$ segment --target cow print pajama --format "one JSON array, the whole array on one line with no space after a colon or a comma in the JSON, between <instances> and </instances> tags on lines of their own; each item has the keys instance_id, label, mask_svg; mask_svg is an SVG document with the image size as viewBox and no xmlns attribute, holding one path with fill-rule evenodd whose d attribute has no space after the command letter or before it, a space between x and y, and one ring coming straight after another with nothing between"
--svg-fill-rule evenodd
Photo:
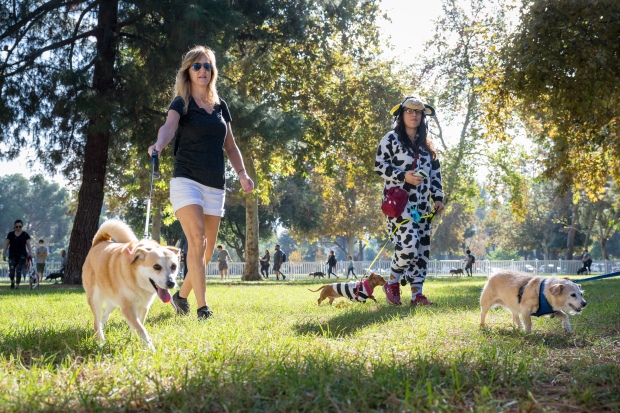
<instances>
[{"instance_id":1,"label":"cow print pajama","mask_svg":"<svg viewBox=\"0 0 620 413\"><path fill-rule=\"evenodd\" d=\"M412 217L412 209L418 210L420 216L431 214L435 201L443 201L440 165L439 160L431 160L431 154L422 147L418 148L418 157L416 170L424 170L428 175L419 186L415 186L405 183L405 171L412 170L415 157L415 151L406 148L399 142L396 132L392 131L382 138L376 156L374 171L385 180L383 195L392 187L397 187L405 189L409 196L409 202L402 214L396 218L387 217L388 228L393 238L395 249L391 265L391 275L388 283L398 282L404 276L407 282L413 285L420 285L424 282L427 272L427 265L430 258L430 243L431 223L428 217L417 223L412 220L405 221Z\"/></svg>"}]
</instances>

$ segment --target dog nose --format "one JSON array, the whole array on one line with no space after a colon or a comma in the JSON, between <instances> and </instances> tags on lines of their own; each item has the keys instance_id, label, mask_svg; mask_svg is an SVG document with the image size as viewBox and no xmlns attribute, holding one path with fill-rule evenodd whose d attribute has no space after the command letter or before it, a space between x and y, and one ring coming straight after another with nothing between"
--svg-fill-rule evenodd
<instances>
[{"instance_id":1,"label":"dog nose","mask_svg":"<svg viewBox=\"0 0 620 413\"><path fill-rule=\"evenodd\" d=\"M582 307L586 307L587 304L586 301L582 301Z\"/></svg>"},{"instance_id":2,"label":"dog nose","mask_svg":"<svg viewBox=\"0 0 620 413\"><path fill-rule=\"evenodd\" d=\"M172 280L168 280L166 283L166 287L169 289L171 289L175 287L176 283Z\"/></svg>"}]
</instances>

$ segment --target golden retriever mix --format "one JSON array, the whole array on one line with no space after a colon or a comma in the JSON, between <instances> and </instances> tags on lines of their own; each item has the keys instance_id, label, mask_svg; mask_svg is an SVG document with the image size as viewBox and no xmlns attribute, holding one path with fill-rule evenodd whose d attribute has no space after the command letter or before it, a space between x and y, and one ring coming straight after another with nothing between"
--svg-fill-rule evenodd
<instances>
[{"instance_id":1,"label":"golden retriever mix","mask_svg":"<svg viewBox=\"0 0 620 413\"><path fill-rule=\"evenodd\" d=\"M580 313L586 305L580 285L566 279L560 279L553 277L532 276L518 271L504 270L491 276L485 285L480 298L481 312L481 320L480 325L484 327L486 314L493 306L501 306L507 309L512 313L514 322L518 327L522 327L520 315L523 319L524 328L527 333L531 333L531 316L541 316L546 315L560 318L566 331L572 331L568 318L568 314Z\"/></svg>"},{"instance_id":2,"label":"golden retriever mix","mask_svg":"<svg viewBox=\"0 0 620 413\"><path fill-rule=\"evenodd\" d=\"M82 279L88 302L94 316L94 326L98 340L103 343L105 339L103 329L111 312L119 307L128 324L150 348L155 349L144 326L144 322L149 309L157 294L165 304L172 299L168 290L174 288L179 265L179 249L174 247L164 247L152 240L139 241L130 228L124 223L118 220L109 220L102 225L94 237L91 248L83 266Z\"/></svg>"}]
</instances>

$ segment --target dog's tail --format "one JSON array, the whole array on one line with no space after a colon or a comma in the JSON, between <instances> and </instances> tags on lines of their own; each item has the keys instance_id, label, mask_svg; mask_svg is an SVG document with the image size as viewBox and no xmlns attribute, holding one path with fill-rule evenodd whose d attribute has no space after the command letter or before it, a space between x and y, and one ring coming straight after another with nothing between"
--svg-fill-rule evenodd
<instances>
[{"instance_id":1,"label":"dog's tail","mask_svg":"<svg viewBox=\"0 0 620 413\"><path fill-rule=\"evenodd\" d=\"M122 243L137 242L137 238L129 226L120 220L111 219L103 223L93 238L92 247L102 242L112 239L116 242Z\"/></svg>"},{"instance_id":2,"label":"dog's tail","mask_svg":"<svg viewBox=\"0 0 620 413\"><path fill-rule=\"evenodd\" d=\"M327 286L328 285L325 285L316 290L312 290L308 289L308 291L313 292L317 292L321 290Z\"/></svg>"}]
</instances>

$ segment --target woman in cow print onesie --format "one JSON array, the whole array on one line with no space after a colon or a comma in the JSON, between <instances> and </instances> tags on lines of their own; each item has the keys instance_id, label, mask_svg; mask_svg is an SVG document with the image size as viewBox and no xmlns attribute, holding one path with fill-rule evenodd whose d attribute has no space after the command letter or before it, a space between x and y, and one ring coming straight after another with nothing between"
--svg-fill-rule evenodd
<instances>
[{"instance_id":1,"label":"woman in cow print onesie","mask_svg":"<svg viewBox=\"0 0 620 413\"><path fill-rule=\"evenodd\" d=\"M408 192L408 204L400 216L395 218L387 217L389 231L393 234L395 249L391 265L391 273L389 281L383 286L388 302L397 305L401 305L399 281L403 284L410 283L412 294L411 305L433 305L422 292L427 270L427 265L430 255L430 230L432 217L428 217L434 209L436 214L443 209L443 195L439 160L427 134L427 116L435 116L435 110L417 97L408 97L400 104L391 110L395 120L394 129L382 138L377 151L374 170L385 180L383 195L392 187L402 188Z\"/></svg>"}]
</instances>

